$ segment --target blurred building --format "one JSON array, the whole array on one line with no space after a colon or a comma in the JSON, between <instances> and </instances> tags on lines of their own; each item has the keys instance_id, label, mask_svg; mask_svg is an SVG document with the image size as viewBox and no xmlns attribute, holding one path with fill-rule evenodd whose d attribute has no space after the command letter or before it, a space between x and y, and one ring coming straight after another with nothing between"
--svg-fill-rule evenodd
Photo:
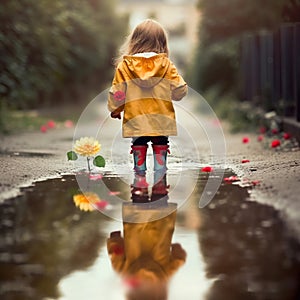
<instances>
[{"instance_id":1,"label":"blurred building","mask_svg":"<svg viewBox=\"0 0 300 300\"><path fill-rule=\"evenodd\" d=\"M188 62L190 62L196 45L197 39L198 26L200 17L200 13L196 6L197 0L118 0L117 10L121 14L128 14L129 20L130 30L143 20L147 18L152 18L160 22L167 31L169 35L169 45L171 58L175 63L179 69L183 70L186 66Z\"/></svg>"}]
</instances>

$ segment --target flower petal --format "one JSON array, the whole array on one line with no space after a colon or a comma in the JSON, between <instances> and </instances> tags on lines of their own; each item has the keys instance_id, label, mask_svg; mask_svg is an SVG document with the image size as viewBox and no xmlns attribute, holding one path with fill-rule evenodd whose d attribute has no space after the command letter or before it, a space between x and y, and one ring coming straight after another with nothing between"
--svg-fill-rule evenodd
<instances>
[{"instance_id":1,"label":"flower petal","mask_svg":"<svg viewBox=\"0 0 300 300\"><path fill-rule=\"evenodd\" d=\"M257 141L260 142L262 141L264 137L262 136L264 135L260 135L257 137Z\"/></svg>"},{"instance_id":2,"label":"flower petal","mask_svg":"<svg viewBox=\"0 0 300 300\"><path fill-rule=\"evenodd\" d=\"M260 183L260 181L258 180L254 180L251 182L253 186L259 185Z\"/></svg>"},{"instance_id":3,"label":"flower petal","mask_svg":"<svg viewBox=\"0 0 300 300\"><path fill-rule=\"evenodd\" d=\"M109 194L111 196L115 196L120 194L122 192L118 191L110 191Z\"/></svg>"},{"instance_id":4,"label":"flower petal","mask_svg":"<svg viewBox=\"0 0 300 300\"><path fill-rule=\"evenodd\" d=\"M101 146L97 140L96 140L92 137L83 137L78 140L75 141L74 150L76 153L82 156L90 157L95 155L100 151L101 147Z\"/></svg>"},{"instance_id":5,"label":"flower petal","mask_svg":"<svg viewBox=\"0 0 300 300\"><path fill-rule=\"evenodd\" d=\"M247 163L251 161L248 159L242 159L241 163Z\"/></svg>"},{"instance_id":6,"label":"flower petal","mask_svg":"<svg viewBox=\"0 0 300 300\"><path fill-rule=\"evenodd\" d=\"M40 128L40 130L42 133L46 133L48 129L46 125L42 125Z\"/></svg>"},{"instance_id":7,"label":"flower petal","mask_svg":"<svg viewBox=\"0 0 300 300\"><path fill-rule=\"evenodd\" d=\"M56 123L52 120L49 120L47 123L47 127L51 129L56 127Z\"/></svg>"},{"instance_id":8,"label":"flower petal","mask_svg":"<svg viewBox=\"0 0 300 300\"><path fill-rule=\"evenodd\" d=\"M233 182L241 180L236 176L231 176L229 177L225 177L224 180L226 182Z\"/></svg>"},{"instance_id":9,"label":"flower petal","mask_svg":"<svg viewBox=\"0 0 300 300\"><path fill-rule=\"evenodd\" d=\"M73 121L69 120L67 120L64 122L64 126L67 128L72 128L74 125Z\"/></svg>"},{"instance_id":10,"label":"flower petal","mask_svg":"<svg viewBox=\"0 0 300 300\"><path fill-rule=\"evenodd\" d=\"M212 172L213 170L214 169L210 166L206 166L202 168L201 171L204 172Z\"/></svg>"},{"instance_id":11,"label":"flower petal","mask_svg":"<svg viewBox=\"0 0 300 300\"><path fill-rule=\"evenodd\" d=\"M247 144L245 143L249 143L250 139L247 137L243 137L242 142L242 143Z\"/></svg>"},{"instance_id":12,"label":"flower petal","mask_svg":"<svg viewBox=\"0 0 300 300\"><path fill-rule=\"evenodd\" d=\"M281 143L280 140L276 139L277 140L273 140L271 143L271 147L274 148L278 148L276 147L280 146Z\"/></svg>"},{"instance_id":13,"label":"flower petal","mask_svg":"<svg viewBox=\"0 0 300 300\"><path fill-rule=\"evenodd\" d=\"M99 209L105 209L107 207L108 203L107 201L103 200L100 201L95 203L96 208Z\"/></svg>"},{"instance_id":14,"label":"flower petal","mask_svg":"<svg viewBox=\"0 0 300 300\"><path fill-rule=\"evenodd\" d=\"M104 177L103 176L102 174L89 174L89 179L96 181L96 180L100 180Z\"/></svg>"}]
</instances>

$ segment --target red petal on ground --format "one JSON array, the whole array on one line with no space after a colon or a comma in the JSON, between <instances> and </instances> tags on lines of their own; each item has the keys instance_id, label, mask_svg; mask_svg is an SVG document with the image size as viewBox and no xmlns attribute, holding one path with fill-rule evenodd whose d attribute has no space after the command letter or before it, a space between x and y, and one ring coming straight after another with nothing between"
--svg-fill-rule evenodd
<instances>
[{"instance_id":1,"label":"red petal on ground","mask_svg":"<svg viewBox=\"0 0 300 300\"><path fill-rule=\"evenodd\" d=\"M283 136L284 139L287 140L291 138L291 135L288 133L284 133Z\"/></svg>"},{"instance_id":2,"label":"red petal on ground","mask_svg":"<svg viewBox=\"0 0 300 300\"><path fill-rule=\"evenodd\" d=\"M257 141L260 142L264 139L263 135L259 135L257 138Z\"/></svg>"},{"instance_id":3,"label":"red petal on ground","mask_svg":"<svg viewBox=\"0 0 300 300\"><path fill-rule=\"evenodd\" d=\"M251 161L247 159L242 159L241 163L247 163Z\"/></svg>"},{"instance_id":4,"label":"red petal on ground","mask_svg":"<svg viewBox=\"0 0 300 300\"><path fill-rule=\"evenodd\" d=\"M280 140L276 140L278 139L274 140L273 140L271 144L272 149L273 148L277 148L276 147L280 146L281 143Z\"/></svg>"},{"instance_id":5,"label":"red petal on ground","mask_svg":"<svg viewBox=\"0 0 300 300\"><path fill-rule=\"evenodd\" d=\"M253 186L259 185L260 183L260 181L256 180L254 180L251 182Z\"/></svg>"},{"instance_id":6,"label":"red petal on ground","mask_svg":"<svg viewBox=\"0 0 300 300\"><path fill-rule=\"evenodd\" d=\"M242 143L247 144L245 143L249 143L250 139L247 137L243 137L242 142Z\"/></svg>"},{"instance_id":7,"label":"red petal on ground","mask_svg":"<svg viewBox=\"0 0 300 300\"><path fill-rule=\"evenodd\" d=\"M40 131L44 133L46 133L48 129L46 125L42 125L40 128Z\"/></svg>"},{"instance_id":8,"label":"red petal on ground","mask_svg":"<svg viewBox=\"0 0 300 300\"><path fill-rule=\"evenodd\" d=\"M214 169L210 166L206 166L202 168L201 171L204 172L212 172L213 170Z\"/></svg>"},{"instance_id":9,"label":"red petal on ground","mask_svg":"<svg viewBox=\"0 0 300 300\"><path fill-rule=\"evenodd\" d=\"M47 127L51 129L54 128L55 128L56 124L53 120L49 120L47 123Z\"/></svg>"},{"instance_id":10,"label":"red petal on ground","mask_svg":"<svg viewBox=\"0 0 300 300\"><path fill-rule=\"evenodd\" d=\"M64 122L64 126L67 128L72 128L74 125L73 121L69 120L67 120Z\"/></svg>"}]
</instances>

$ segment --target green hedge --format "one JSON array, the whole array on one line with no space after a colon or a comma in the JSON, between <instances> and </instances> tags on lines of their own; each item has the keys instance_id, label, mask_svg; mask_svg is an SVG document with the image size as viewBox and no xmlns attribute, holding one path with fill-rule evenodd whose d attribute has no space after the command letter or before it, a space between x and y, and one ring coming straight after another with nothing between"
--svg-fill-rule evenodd
<instances>
[{"instance_id":1,"label":"green hedge","mask_svg":"<svg viewBox=\"0 0 300 300\"><path fill-rule=\"evenodd\" d=\"M111 79L113 68L111 64L112 57L116 54L116 49L127 30L127 19L117 16L114 9L114 1L106 0L2 0L0 4L0 17L1 21L0 40L0 63L1 67L0 80L0 93L1 101L5 101L8 108L35 108L45 104L53 104L58 103L63 99L67 101L74 101L74 93L80 89L87 88L91 86L98 87L99 91L104 83Z\"/></svg>"}]
</instances>

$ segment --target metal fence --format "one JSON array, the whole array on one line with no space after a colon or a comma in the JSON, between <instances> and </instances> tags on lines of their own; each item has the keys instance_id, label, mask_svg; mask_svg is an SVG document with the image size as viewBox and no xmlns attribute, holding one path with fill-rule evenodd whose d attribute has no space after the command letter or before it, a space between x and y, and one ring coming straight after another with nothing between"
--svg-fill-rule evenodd
<instances>
[{"instance_id":1,"label":"metal fence","mask_svg":"<svg viewBox=\"0 0 300 300\"><path fill-rule=\"evenodd\" d=\"M300 122L300 23L283 24L277 32L265 32L255 35L248 35L243 37L241 43L241 65L240 74L242 99L252 102L255 106L259 106L265 111L275 110L277 114L283 117L291 117L295 122Z\"/></svg>"}]
</instances>

